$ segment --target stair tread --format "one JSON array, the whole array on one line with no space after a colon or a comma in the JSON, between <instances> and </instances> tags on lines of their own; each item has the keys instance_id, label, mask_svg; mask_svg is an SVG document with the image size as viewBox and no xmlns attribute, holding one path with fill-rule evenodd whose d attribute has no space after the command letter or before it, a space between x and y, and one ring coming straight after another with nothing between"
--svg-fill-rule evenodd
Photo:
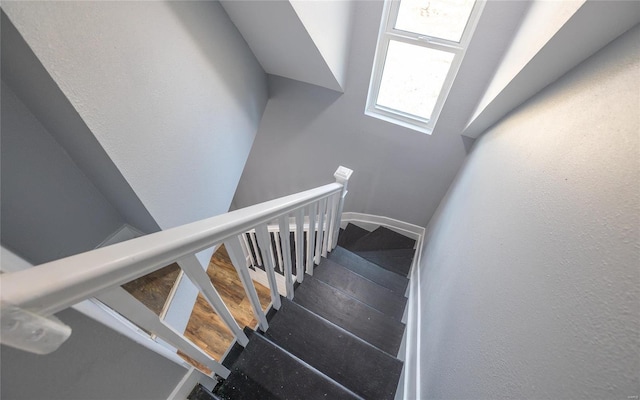
<instances>
[{"instance_id":1,"label":"stair tread","mask_svg":"<svg viewBox=\"0 0 640 400\"><path fill-rule=\"evenodd\" d=\"M354 251L354 253L390 271L403 276L407 276L410 270L413 259L415 253L415 249L392 249L390 250L364 251Z\"/></svg>"},{"instance_id":2,"label":"stair tread","mask_svg":"<svg viewBox=\"0 0 640 400\"><path fill-rule=\"evenodd\" d=\"M404 296L405 291L409 282L407 278L383 268L344 248L338 246L329 254L328 259L339 264L344 267L364 277L369 280L398 294Z\"/></svg>"},{"instance_id":3,"label":"stair tread","mask_svg":"<svg viewBox=\"0 0 640 400\"><path fill-rule=\"evenodd\" d=\"M220 387L216 390L216 394L226 400L237 399L358 399L359 397L315 369L311 368L259 334L252 334L249 343L234 365L231 374Z\"/></svg>"},{"instance_id":4,"label":"stair tread","mask_svg":"<svg viewBox=\"0 0 640 400\"><path fill-rule=\"evenodd\" d=\"M298 289L293 301L302 306L357 336L381 350L393 356L397 355L404 331L405 325L398 321L365 304L343 292L313 277L307 277Z\"/></svg>"},{"instance_id":5,"label":"stair tread","mask_svg":"<svg viewBox=\"0 0 640 400\"><path fill-rule=\"evenodd\" d=\"M338 245L346 247L354 243L359 239L364 236L370 233L369 231L354 224L348 223L344 230L341 229L338 239Z\"/></svg>"},{"instance_id":6,"label":"stair tread","mask_svg":"<svg viewBox=\"0 0 640 400\"><path fill-rule=\"evenodd\" d=\"M380 227L375 230L357 240L357 241L348 247L349 250L356 251L383 250L390 249L413 249L415 244L415 240L384 227Z\"/></svg>"},{"instance_id":7,"label":"stair tread","mask_svg":"<svg viewBox=\"0 0 640 400\"><path fill-rule=\"evenodd\" d=\"M350 270L328 259L323 259L319 265L314 271L313 277L322 281L342 291L366 304L371 307L399 321L402 319L407 299L404 297L382 286L377 284Z\"/></svg>"},{"instance_id":8,"label":"stair tread","mask_svg":"<svg viewBox=\"0 0 640 400\"><path fill-rule=\"evenodd\" d=\"M364 398L393 399L402 368L402 362L371 345L354 335L297 304L286 299L282 299L282 306L271 322L268 331L263 334L280 346L308 363L320 371Z\"/></svg>"}]
</instances>

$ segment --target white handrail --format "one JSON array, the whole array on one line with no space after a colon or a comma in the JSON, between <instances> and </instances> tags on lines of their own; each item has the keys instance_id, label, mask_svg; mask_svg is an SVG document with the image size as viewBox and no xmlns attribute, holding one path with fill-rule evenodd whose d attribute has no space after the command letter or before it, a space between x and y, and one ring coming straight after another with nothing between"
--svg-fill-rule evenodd
<instances>
[{"instance_id":1,"label":"white handrail","mask_svg":"<svg viewBox=\"0 0 640 400\"><path fill-rule=\"evenodd\" d=\"M110 287L123 284L167 265L184 256L196 253L223 241L228 238L245 232L257 226L289 213L300 207L304 207L314 202L328 197L343 190L343 183L332 183L323 186L217 216L73 256L40 265L24 271L0 275L0 298L3 302L47 316L62 310L97 293Z\"/></svg>"},{"instance_id":2,"label":"white handrail","mask_svg":"<svg viewBox=\"0 0 640 400\"><path fill-rule=\"evenodd\" d=\"M273 257L267 224L275 220L279 222L280 238L275 244L282 242L282 255L287 285L287 297L292 298L291 255L288 230L290 213L295 215L294 225L297 229L296 260L300 265L296 279L301 283L304 278L302 268L302 228L305 217L303 209L320 210L320 223L317 228L320 241L325 233L325 243L317 249L324 255L334 247L330 241L332 231L340 222L340 215L337 211L338 199L343 199L349 179L342 179L345 170L349 175L351 171L341 166L335 175L337 182L228 213L44 264L22 271L0 275L0 308L4 310L10 307L30 312L39 317L47 317L90 297L96 297L139 326L166 341L223 377L227 377L230 371L180 333L175 331L140 302L118 286L176 262L233 334L236 343L246 347L249 340L233 316L194 254L204 249L224 243L242 283L260 327L265 332L268 328L268 323L246 264L242 246L246 240L244 233L252 231L258 234L257 240L265 249L270 248L270 253L264 254L273 264ZM14 336L27 335L27 340L43 343L29 343L29 348L44 349L52 334L33 336L15 318L5 325L14 331ZM267 265L273 307L279 309L280 301L273 265ZM326 213L326 225L321 222ZM43 328L34 331L47 333ZM56 339L56 348L62 342ZM256 257L261 257L256 247Z\"/></svg>"}]
</instances>

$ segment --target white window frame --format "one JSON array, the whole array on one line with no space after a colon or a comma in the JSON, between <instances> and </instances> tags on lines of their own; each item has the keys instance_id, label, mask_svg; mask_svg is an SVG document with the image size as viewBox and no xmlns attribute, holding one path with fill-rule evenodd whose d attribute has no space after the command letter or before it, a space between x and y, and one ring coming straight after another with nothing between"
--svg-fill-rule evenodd
<instances>
[{"instance_id":1,"label":"white window frame","mask_svg":"<svg viewBox=\"0 0 640 400\"><path fill-rule=\"evenodd\" d=\"M476 27L483 8L485 4L485 0L476 0L460 41L456 42L443 39L400 30L394 28L399 10L400 0L385 0L382 18L367 99L365 114L370 116L425 133L431 134L440 115L471 38ZM455 54L432 113L431 118L427 119L377 104L377 100L380 88L388 48L391 40L402 42L422 47L445 51Z\"/></svg>"}]
</instances>

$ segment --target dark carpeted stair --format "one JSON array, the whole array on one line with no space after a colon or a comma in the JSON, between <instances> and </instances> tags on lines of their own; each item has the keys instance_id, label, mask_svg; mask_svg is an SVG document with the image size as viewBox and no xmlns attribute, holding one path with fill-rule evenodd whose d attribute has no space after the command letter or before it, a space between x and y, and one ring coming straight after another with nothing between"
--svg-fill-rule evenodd
<instances>
[{"instance_id":1,"label":"dark carpeted stair","mask_svg":"<svg viewBox=\"0 0 640 400\"><path fill-rule=\"evenodd\" d=\"M401 321L407 300L404 296L409 281L407 277L413 258L415 241L386 228L379 228L371 232L349 223L338 238L338 245L314 270L314 276L305 275L304 280L296 289L293 302L283 298L279 311L271 310L268 316L269 327L265 333L245 329L250 340L246 348L236 345L222 363L231 370L231 374L214 391L211 398L224 399L394 399L403 363L395 358L402 342L405 326ZM295 259L295 245L291 240L292 264ZM208 390L202 396L210 396Z\"/></svg>"},{"instance_id":2,"label":"dark carpeted stair","mask_svg":"<svg viewBox=\"0 0 640 400\"><path fill-rule=\"evenodd\" d=\"M394 249L413 249L415 245L415 240L409 238L384 227L380 227L375 230L360 238L352 244L348 246L348 249L354 251L368 251Z\"/></svg>"},{"instance_id":3,"label":"dark carpeted stair","mask_svg":"<svg viewBox=\"0 0 640 400\"><path fill-rule=\"evenodd\" d=\"M270 323L270 327L264 335L280 346L308 363L329 377L342 384L366 399L393 399L402 367L402 362L383 352L347 331L293 302L283 299L282 307Z\"/></svg>"},{"instance_id":4,"label":"dark carpeted stair","mask_svg":"<svg viewBox=\"0 0 640 400\"><path fill-rule=\"evenodd\" d=\"M232 372L222 385L216 389L216 394L226 400L237 399L360 399L355 394L282 348L273 343L261 335L254 333L250 335L249 343L233 366Z\"/></svg>"},{"instance_id":5,"label":"dark carpeted stair","mask_svg":"<svg viewBox=\"0 0 640 400\"><path fill-rule=\"evenodd\" d=\"M348 269L328 259L323 259L320 264L314 271L314 278L324 282L333 287L353 297L371 307L399 321L402 319L407 299L403 296L399 295L388 289L375 283Z\"/></svg>"},{"instance_id":6,"label":"dark carpeted stair","mask_svg":"<svg viewBox=\"0 0 640 400\"><path fill-rule=\"evenodd\" d=\"M329 254L328 259L341 265L379 285L384 287L400 295L404 296L409 280L405 277L392 272L381 267L367 260L352 252L338 246Z\"/></svg>"},{"instance_id":7,"label":"dark carpeted stair","mask_svg":"<svg viewBox=\"0 0 640 400\"><path fill-rule=\"evenodd\" d=\"M383 268L402 276L408 276L413 259L414 251L413 249L387 249L389 250L375 251L355 251L354 253Z\"/></svg>"},{"instance_id":8,"label":"dark carpeted stair","mask_svg":"<svg viewBox=\"0 0 640 400\"><path fill-rule=\"evenodd\" d=\"M339 326L393 356L397 355L404 331L405 325L398 321L365 304L343 292L321 281L307 276L298 289L294 298L294 302Z\"/></svg>"},{"instance_id":9,"label":"dark carpeted stair","mask_svg":"<svg viewBox=\"0 0 640 400\"><path fill-rule=\"evenodd\" d=\"M338 240L338 245L343 247L347 247L356 242L356 241L370 233L369 231L354 224L349 223L344 230L341 229Z\"/></svg>"}]
</instances>

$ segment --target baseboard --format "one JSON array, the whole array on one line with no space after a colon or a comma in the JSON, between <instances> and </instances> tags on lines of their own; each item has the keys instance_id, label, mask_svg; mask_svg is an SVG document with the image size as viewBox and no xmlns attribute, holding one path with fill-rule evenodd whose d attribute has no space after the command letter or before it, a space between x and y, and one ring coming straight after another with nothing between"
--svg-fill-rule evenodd
<instances>
[{"instance_id":1,"label":"baseboard","mask_svg":"<svg viewBox=\"0 0 640 400\"><path fill-rule=\"evenodd\" d=\"M421 290L420 286L421 272L420 266L425 237L426 228L387 217L351 212L344 212L341 220L344 227L348 223L354 223L368 230L376 229L379 225L416 240L416 247L415 256L409 274L410 281L406 293L408 299L403 320L406 324L406 330L398 358L404 361L402 376L398 386L396 399L403 399L408 400L421 398L420 378L421 374L420 369L421 344L419 330L422 323L421 302Z\"/></svg>"},{"instance_id":2,"label":"baseboard","mask_svg":"<svg viewBox=\"0 0 640 400\"><path fill-rule=\"evenodd\" d=\"M423 236L425 232L425 228L402 221L387 217L353 212L344 212L341 219L343 226L350 222L360 225L368 225L371 227L383 226L389 229L418 241L419 238ZM367 228L366 226L362 226L360 227Z\"/></svg>"},{"instance_id":3,"label":"baseboard","mask_svg":"<svg viewBox=\"0 0 640 400\"><path fill-rule=\"evenodd\" d=\"M144 233L133 227L127 224L123 224L123 225L111 234L100 243L96 248L106 247L107 246L125 241L138 237L143 236Z\"/></svg>"},{"instance_id":4,"label":"baseboard","mask_svg":"<svg viewBox=\"0 0 640 400\"><path fill-rule=\"evenodd\" d=\"M186 400L188 396L196 385L199 383L211 391L215 387L216 381L212 378L204 374L192 366L185 374L182 379L170 394L166 400Z\"/></svg>"},{"instance_id":5,"label":"baseboard","mask_svg":"<svg viewBox=\"0 0 640 400\"><path fill-rule=\"evenodd\" d=\"M408 290L408 295L406 319L406 336L404 339L404 355L402 358L404 362L402 386L402 398L406 400L421 398L421 391L420 382L421 373L420 369L421 345L420 334L419 330L422 323L421 298L422 297L420 284L421 276L421 268L420 268L422 252L424 244L424 235L418 239L416 251L416 256L410 272L410 280Z\"/></svg>"}]
</instances>

